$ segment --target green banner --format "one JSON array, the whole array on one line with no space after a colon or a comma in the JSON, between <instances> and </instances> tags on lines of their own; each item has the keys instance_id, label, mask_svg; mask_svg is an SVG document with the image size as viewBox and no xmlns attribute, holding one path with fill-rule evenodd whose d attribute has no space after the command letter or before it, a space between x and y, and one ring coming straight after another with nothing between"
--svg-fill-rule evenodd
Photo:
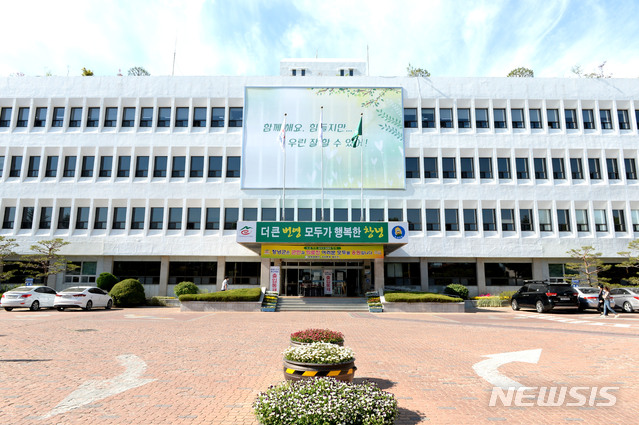
<instances>
[{"instance_id":1,"label":"green banner","mask_svg":"<svg viewBox=\"0 0 639 425\"><path fill-rule=\"evenodd\" d=\"M254 242L263 243L281 243L312 244L337 243L341 244L350 243L360 244L383 243L407 243L407 223L401 222L270 222L240 222L242 227L238 226L238 241L250 241L249 239L239 238L240 233L250 238L249 233L254 233ZM255 232L250 231L255 224ZM240 232L243 228L244 232Z\"/></svg>"}]
</instances>

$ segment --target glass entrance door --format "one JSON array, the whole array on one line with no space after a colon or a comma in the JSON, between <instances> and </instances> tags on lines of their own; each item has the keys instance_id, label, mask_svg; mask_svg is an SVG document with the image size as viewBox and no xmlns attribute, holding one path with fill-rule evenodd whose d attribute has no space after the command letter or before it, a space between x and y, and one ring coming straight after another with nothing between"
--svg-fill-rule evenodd
<instances>
[{"instance_id":1,"label":"glass entrance door","mask_svg":"<svg viewBox=\"0 0 639 425\"><path fill-rule=\"evenodd\" d=\"M355 297L363 295L363 287L362 283L363 275L363 262L303 262L289 261L282 264L283 281L285 284L282 290L283 295L292 296L298 296L317 297L326 296ZM325 293L324 276L324 270L331 270L332 294Z\"/></svg>"}]
</instances>

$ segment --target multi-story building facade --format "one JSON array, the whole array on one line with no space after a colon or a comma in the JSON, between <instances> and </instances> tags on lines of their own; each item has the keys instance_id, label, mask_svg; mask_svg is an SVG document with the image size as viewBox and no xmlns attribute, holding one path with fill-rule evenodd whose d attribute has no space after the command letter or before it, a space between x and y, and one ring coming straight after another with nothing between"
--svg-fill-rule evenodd
<instances>
[{"instance_id":1,"label":"multi-story building facade","mask_svg":"<svg viewBox=\"0 0 639 425\"><path fill-rule=\"evenodd\" d=\"M303 291L299 282L330 279L344 283L339 292L355 296L372 287L399 286L436 290L449 283L468 284L472 294L512 289L526 279L562 278L568 250L590 244L612 263L639 231L639 131L639 81L628 79L457 78L370 77L363 61L283 60L279 76L241 77L13 77L0 79L0 234L18 240L20 253L39 240L61 238L71 243L62 252L82 267L49 283L59 288L78 282L94 282L100 272L141 279L149 296L172 294L172 285L187 279L210 291L218 289L225 275L231 276L231 286L268 284L270 266L280 266L282 294L322 294ZM290 241L270 238L244 240L237 223L269 232L319 228L321 232L364 232L374 228L394 232L398 223L406 234L397 244L391 238L360 241L354 246L337 238L303 239L284 254ZM359 147L351 146L361 116L364 125ZM320 114L324 114L322 144L317 143ZM372 96L355 104L347 96ZM370 156L379 138L379 160ZM284 113L288 119L285 132L280 134Z\"/></svg>"}]
</instances>

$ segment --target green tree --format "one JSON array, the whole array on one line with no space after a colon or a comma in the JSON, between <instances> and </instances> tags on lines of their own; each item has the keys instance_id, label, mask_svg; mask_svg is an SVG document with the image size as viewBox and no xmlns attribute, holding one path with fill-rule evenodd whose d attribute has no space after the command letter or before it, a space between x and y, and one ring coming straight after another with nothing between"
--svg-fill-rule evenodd
<instances>
[{"instance_id":1,"label":"green tree","mask_svg":"<svg viewBox=\"0 0 639 425\"><path fill-rule=\"evenodd\" d=\"M92 70L88 69L87 69L83 67L82 70L82 76L92 76L94 75Z\"/></svg>"},{"instance_id":2,"label":"green tree","mask_svg":"<svg viewBox=\"0 0 639 425\"><path fill-rule=\"evenodd\" d=\"M605 61L597 67L599 69L596 72L584 73L582 68L580 65L576 65L571 68L571 72L577 76L583 78L593 78L598 79L607 78L611 78L613 74L606 74L604 71L604 67L608 61Z\"/></svg>"},{"instance_id":3,"label":"green tree","mask_svg":"<svg viewBox=\"0 0 639 425\"><path fill-rule=\"evenodd\" d=\"M566 280L578 279L581 281L587 282L589 286L596 286L600 283L608 283L609 279L599 276L599 273L610 269L611 265L605 265L600 258L602 254L595 252L593 246L584 246L579 249L572 249L566 252L577 261L565 264L566 268L574 272L565 276Z\"/></svg>"},{"instance_id":4,"label":"green tree","mask_svg":"<svg viewBox=\"0 0 639 425\"><path fill-rule=\"evenodd\" d=\"M507 77L515 77L530 78L534 77L534 71L531 69L523 67L519 67L515 69L514 69L508 73Z\"/></svg>"},{"instance_id":5,"label":"green tree","mask_svg":"<svg viewBox=\"0 0 639 425\"><path fill-rule=\"evenodd\" d=\"M618 252L619 256L625 257L624 261L615 266L625 268L629 273L630 269L635 269L639 268L639 238L629 242L628 245L628 251ZM628 278L629 283L635 285L639 285L639 276L635 275Z\"/></svg>"},{"instance_id":6,"label":"green tree","mask_svg":"<svg viewBox=\"0 0 639 425\"><path fill-rule=\"evenodd\" d=\"M71 244L60 238L50 240L43 240L38 242L30 247L31 253L24 256L21 264L25 272L30 276L43 278L45 285L49 276L58 274L67 270L72 271L79 267L71 263L63 256L58 253L65 246Z\"/></svg>"},{"instance_id":7,"label":"green tree","mask_svg":"<svg viewBox=\"0 0 639 425\"><path fill-rule=\"evenodd\" d=\"M407 75L410 77L430 77L431 75L429 71L425 69L421 68L416 68L412 67L410 63L409 63L407 67Z\"/></svg>"},{"instance_id":8,"label":"green tree","mask_svg":"<svg viewBox=\"0 0 639 425\"><path fill-rule=\"evenodd\" d=\"M18 256L14 251L17 246L16 240L11 238L7 238L4 236L0 236L0 281L3 281L9 279L13 276L14 272L13 270L7 271L4 270L4 265L9 264L6 258Z\"/></svg>"},{"instance_id":9,"label":"green tree","mask_svg":"<svg viewBox=\"0 0 639 425\"><path fill-rule=\"evenodd\" d=\"M151 75L145 68L141 67L131 67L127 72L128 76L149 76Z\"/></svg>"}]
</instances>

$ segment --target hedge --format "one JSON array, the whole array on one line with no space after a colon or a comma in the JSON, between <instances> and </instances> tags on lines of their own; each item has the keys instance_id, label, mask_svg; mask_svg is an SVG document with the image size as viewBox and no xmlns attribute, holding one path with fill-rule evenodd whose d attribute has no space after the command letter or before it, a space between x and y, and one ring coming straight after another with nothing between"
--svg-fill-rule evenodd
<instances>
[{"instance_id":1,"label":"hedge","mask_svg":"<svg viewBox=\"0 0 639 425\"><path fill-rule=\"evenodd\" d=\"M385 292L384 296L387 302L410 302L414 303L419 302L438 302L442 303L455 302L462 302L462 298L453 297L445 295L423 292Z\"/></svg>"},{"instance_id":2,"label":"hedge","mask_svg":"<svg viewBox=\"0 0 639 425\"><path fill-rule=\"evenodd\" d=\"M113 300L115 305L121 307L130 307L144 305L146 301L144 289L143 285L137 279L126 279L114 285L114 286L109 293Z\"/></svg>"},{"instance_id":3,"label":"hedge","mask_svg":"<svg viewBox=\"0 0 639 425\"><path fill-rule=\"evenodd\" d=\"M261 294L261 288L241 288L239 289L235 289L203 294L187 294L179 296L179 300L182 302L187 301L203 301L216 302L255 301L253 302L259 301Z\"/></svg>"}]
</instances>

